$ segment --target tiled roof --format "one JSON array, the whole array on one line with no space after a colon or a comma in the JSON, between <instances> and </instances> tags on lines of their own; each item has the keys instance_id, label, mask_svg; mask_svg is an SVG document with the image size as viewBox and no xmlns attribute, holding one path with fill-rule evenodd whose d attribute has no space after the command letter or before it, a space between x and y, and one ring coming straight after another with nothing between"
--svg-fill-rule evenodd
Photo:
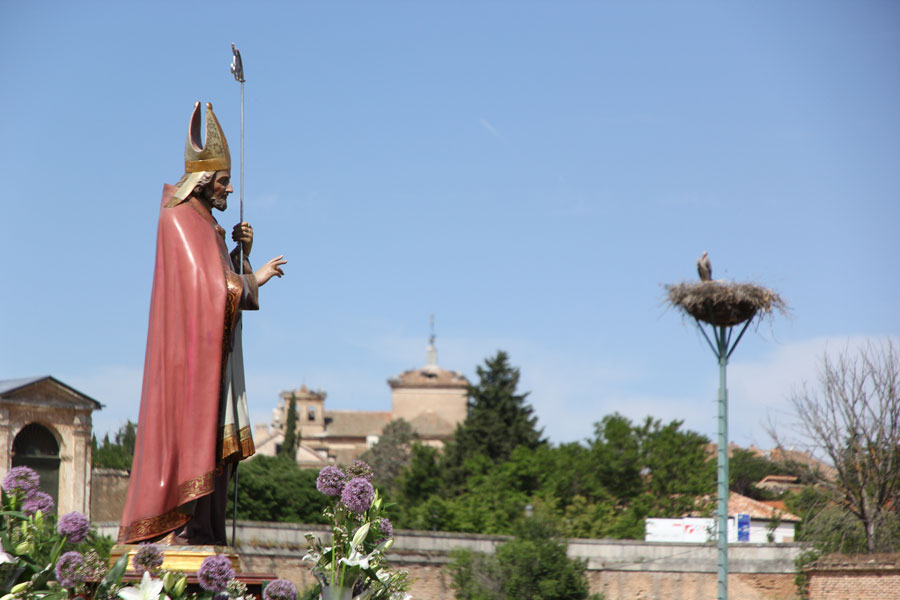
<instances>
[{"instance_id":1,"label":"tiled roof","mask_svg":"<svg viewBox=\"0 0 900 600\"><path fill-rule=\"evenodd\" d=\"M92 410L99 410L105 406L94 399L49 375L5 380L0 380L0 397L7 395L13 397L16 392L33 385L41 384L47 382L69 395L69 400L73 399L79 402L87 402L92 408Z\"/></svg>"},{"instance_id":2,"label":"tiled roof","mask_svg":"<svg viewBox=\"0 0 900 600\"><path fill-rule=\"evenodd\" d=\"M462 388L468 386L468 380L461 373L444 369L436 365L428 365L418 369L409 370L388 380L390 388L405 387L458 387Z\"/></svg>"},{"instance_id":3,"label":"tiled roof","mask_svg":"<svg viewBox=\"0 0 900 600\"><path fill-rule=\"evenodd\" d=\"M353 437L364 438L369 435L380 435L383 428L391 419L391 413L378 411L331 411L325 410L325 416L326 426L325 437Z\"/></svg>"},{"instance_id":4,"label":"tiled roof","mask_svg":"<svg viewBox=\"0 0 900 600\"><path fill-rule=\"evenodd\" d=\"M0 380L0 395L26 386L51 377L48 375L34 377L3 380Z\"/></svg>"},{"instance_id":5,"label":"tiled roof","mask_svg":"<svg viewBox=\"0 0 900 600\"><path fill-rule=\"evenodd\" d=\"M730 516L743 513L750 515L751 519L779 520L790 522L801 522L800 518L786 511L779 510L774 507L748 497L732 492L729 494L729 502L728 511Z\"/></svg>"},{"instance_id":6,"label":"tiled roof","mask_svg":"<svg viewBox=\"0 0 900 600\"><path fill-rule=\"evenodd\" d=\"M455 427L450 423L438 415L433 411L429 410L421 413L411 420L410 424L415 431L421 436L426 437L449 437L454 433Z\"/></svg>"}]
</instances>

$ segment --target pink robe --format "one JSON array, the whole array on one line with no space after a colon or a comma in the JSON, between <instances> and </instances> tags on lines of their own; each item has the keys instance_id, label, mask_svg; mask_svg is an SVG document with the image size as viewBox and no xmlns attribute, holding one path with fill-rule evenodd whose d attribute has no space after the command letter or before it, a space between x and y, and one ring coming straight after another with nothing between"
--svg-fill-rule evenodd
<instances>
[{"instance_id":1,"label":"pink robe","mask_svg":"<svg viewBox=\"0 0 900 600\"><path fill-rule=\"evenodd\" d=\"M236 275L225 245L224 232L197 200L191 199L171 208L164 208L175 188L166 184L159 219L156 258L137 437L129 487L119 534L120 543L135 543L177 529L192 519L183 506L214 492L214 477L224 463L239 461L255 452L248 422L240 350L240 309L257 309L256 280L245 261L246 276Z\"/></svg>"}]
</instances>

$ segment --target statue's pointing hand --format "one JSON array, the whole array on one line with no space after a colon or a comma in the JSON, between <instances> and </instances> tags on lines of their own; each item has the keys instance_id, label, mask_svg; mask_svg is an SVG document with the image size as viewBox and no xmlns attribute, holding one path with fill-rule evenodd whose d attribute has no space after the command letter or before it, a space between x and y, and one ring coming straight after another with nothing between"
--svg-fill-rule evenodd
<instances>
[{"instance_id":1,"label":"statue's pointing hand","mask_svg":"<svg viewBox=\"0 0 900 600\"><path fill-rule=\"evenodd\" d=\"M272 276L282 277L284 273L281 267L288 262L281 255L270 260L257 270L255 274L258 286L263 286Z\"/></svg>"},{"instance_id":2,"label":"statue's pointing hand","mask_svg":"<svg viewBox=\"0 0 900 600\"><path fill-rule=\"evenodd\" d=\"M251 226L248 222L243 222L234 226L232 236L233 241L242 243L244 256L249 256L252 248L253 240L253 230Z\"/></svg>"}]
</instances>

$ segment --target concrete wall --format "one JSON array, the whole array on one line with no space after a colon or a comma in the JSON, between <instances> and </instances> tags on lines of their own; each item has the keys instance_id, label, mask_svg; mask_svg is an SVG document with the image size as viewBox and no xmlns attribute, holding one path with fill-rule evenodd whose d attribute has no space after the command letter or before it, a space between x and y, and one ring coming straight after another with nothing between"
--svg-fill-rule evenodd
<instances>
[{"instance_id":1,"label":"concrete wall","mask_svg":"<svg viewBox=\"0 0 900 600\"><path fill-rule=\"evenodd\" d=\"M92 471L92 480L90 504L91 510L91 518L93 522L115 522L117 527L123 511L129 480L129 475L127 471L115 469L95 468ZM110 537L116 537L117 532Z\"/></svg>"},{"instance_id":2,"label":"concrete wall","mask_svg":"<svg viewBox=\"0 0 900 600\"><path fill-rule=\"evenodd\" d=\"M569 541L569 556L586 561L591 591L605 594L606 600L692 600L716 597L716 548L712 545L664 543L632 541L574 539ZM415 581L412 592L418 600L449 600L453 598L449 576L444 569L450 561L450 552L461 547L490 554L509 537L501 536L399 530L388 558L394 566L408 570ZM309 531L321 536L327 532L326 526L273 523L239 522L237 530L239 551L244 571L270 573L292 580L301 589L315 582L309 574L309 564L301 561L306 545L304 534ZM792 600L794 596L794 559L801 550L799 545L734 544L730 548L729 600ZM118 522L101 528L112 536L117 530Z\"/></svg>"}]
</instances>

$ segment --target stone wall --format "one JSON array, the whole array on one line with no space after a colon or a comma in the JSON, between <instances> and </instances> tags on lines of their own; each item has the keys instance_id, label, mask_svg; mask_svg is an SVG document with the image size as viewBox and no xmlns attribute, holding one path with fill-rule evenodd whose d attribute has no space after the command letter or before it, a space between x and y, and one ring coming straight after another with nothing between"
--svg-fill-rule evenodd
<instances>
[{"instance_id":1,"label":"stone wall","mask_svg":"<svg viewBox=\"0 0 900 600\"><path fill-rule=\"evenodd\" d=\"M809 600L900 600L900 554L875 554L858 556L828 555L820 558L807 569L809 576Z\"/></svg>"},{"instance_id":2,"label":"stone wall","mask_svg":"<svg viewBox=\"0 0 900 600\"><path fill-rule=\"evenodd\" d=\"M611 540L573 540L569 540L569 556L585 561L591 591L605 594L606 600L691 600L716 597L716 550L715 545L659 543ZM444 569L450 561L450 552L461 547L490 554L509 537L502 536L400 530L395 532L395 542L389 555L392 564L408 570L415 582L411 593L419 600L449 600L454 598L449 577ZM238 543L243 569L248 572L269 573L291 580L301 589L315 582L309 574L309 564L301 562L305 546L304 535L308 530L322 536L327 530L326 526L273 523L239 522L237 530ZM802 549L799 544L732 544L730 550L729 600L794 600L794 559ZM116 522L102 529L110 534L118 528Z\"/></svg>"},{"instance_id":3,"label":"stone wall","mask_svg":"<svg viewBox=\"0 0 900 600\"><path fill-rule=\"evenodd\" d=\"M100 468L92 468L92 474L91 495L90 499L91 517L94 522L119 522L123 511L129 480L129 473L123 470Z\"/></svg>"}]
</instances>

